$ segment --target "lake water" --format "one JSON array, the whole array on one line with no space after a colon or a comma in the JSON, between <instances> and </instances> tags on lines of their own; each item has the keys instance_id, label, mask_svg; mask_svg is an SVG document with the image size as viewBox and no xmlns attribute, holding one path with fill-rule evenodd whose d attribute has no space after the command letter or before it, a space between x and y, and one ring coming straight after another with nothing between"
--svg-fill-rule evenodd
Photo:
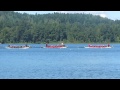
<instances>
[{"instance_id":1,"label":"lake water","mask_svg":"<svg viewBox=\"0 0 120 90\"><path fill-rule=\"evenodd\" d=\"M80 47L87 46L87 44L65 44L69 47L68 48L60 49L56 49L40 48L40 46L46 46L43 44L31 44L29 45L33 47L32 48L26 49L6 49L7 44L0 44L0 79L120 79L120 44L110 44L114 47L113 48L107 49L96 49L82 48Z\"/></svg>"}]
</instances>

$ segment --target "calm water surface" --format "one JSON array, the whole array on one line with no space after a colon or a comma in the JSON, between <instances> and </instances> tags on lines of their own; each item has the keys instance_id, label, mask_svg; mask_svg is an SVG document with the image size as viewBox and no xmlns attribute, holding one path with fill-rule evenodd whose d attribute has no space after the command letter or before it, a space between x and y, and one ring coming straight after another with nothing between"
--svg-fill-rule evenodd
<instances>
[{"instance_id":1,"label":"calm water surface","mask_svg":"<svg viewBox=\"0 0 120 90\"><path fill-rule=\"evenodd\" d=\"M69 47L65 49L55 49L41 48L38 47L42 46L46 46L43 44L29 44L33 47L29 49L6 49L7 44L0 44L0 79L120 79L120 44L110 44L115 47L108 49L92 49L82 48L83 46L87 46L87 44L65 44Z\"/></svg>"}]
</instances>

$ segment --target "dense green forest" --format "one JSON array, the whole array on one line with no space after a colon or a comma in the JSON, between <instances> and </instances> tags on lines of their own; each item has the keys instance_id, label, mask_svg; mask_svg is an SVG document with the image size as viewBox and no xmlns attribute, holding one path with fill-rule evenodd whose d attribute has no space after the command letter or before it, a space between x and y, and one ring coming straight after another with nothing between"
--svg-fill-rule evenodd
<instances>
[{"instance_id":1,"label":"dense green forest","mask_svg":"<svg viewBox=\"0 0 120 90\"><path fill-rule=\"evenodd\" d=\"M118 20L111 20L107 18L103 18L99 16L95 16L91 14L66 14L62 13L44 14L38 14L32 15L24 13L22 14L17 12L11 11L0 11L0 43L36 43L55 42L61 42L61 41L65 43L101 43L120 42L120 21Z\"/></svg>"}]
</instances>

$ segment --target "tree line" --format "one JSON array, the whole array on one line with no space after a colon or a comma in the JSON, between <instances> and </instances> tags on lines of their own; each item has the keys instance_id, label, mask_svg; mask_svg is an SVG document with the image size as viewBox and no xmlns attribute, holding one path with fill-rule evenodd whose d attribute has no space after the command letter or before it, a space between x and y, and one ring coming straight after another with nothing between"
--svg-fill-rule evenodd
<instances>
[{"instance_id":1,"label":"tree line","mask_svg":"<svg viewBox=\"0 0 120 90\"><path fill-rule=\"evenodd\" d=\"M11 11L0 11L0 43L36 43L55 42L62 42L60 41L67 43L101 43L120 42L120 20L114 20L116 21L107 18L103 18L99 16L95 16L91 14L69 14L61 13L43 14L37 14L33 15L25 13L22 14L17 12Z\"/></svg>"}]
</instances>

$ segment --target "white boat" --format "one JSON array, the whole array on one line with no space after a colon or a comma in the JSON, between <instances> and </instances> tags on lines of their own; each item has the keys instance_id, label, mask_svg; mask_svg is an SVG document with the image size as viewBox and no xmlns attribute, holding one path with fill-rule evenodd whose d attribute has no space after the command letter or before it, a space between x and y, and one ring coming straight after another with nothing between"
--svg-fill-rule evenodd
<instances>
[{"instance_id":1,"label":"white boat","mask_svg":"<svg viewBox=\"0 0 120 90\"><path fill-rule=\"evenodd\" d=\"M43 48L67 48L67 46L66 46L62 43L58 45L50 45L46 44L46 47Z\"/></svg>"},{"instance_id":2,"label":"white boat","mask_svg":"<svg viewBox=\"0 0 120 90\"><path fill-rule=\"evenodd\" d=\"M92 45L88 44L90 45L83 47L86 48L112 48L109 44L107 45Z\"/></svg>"},{"instance_id":3,"label":"white boat","mask_svg":"<svg viewBox=\"0 0 120 90\"><path fill-rule=\"evenodd\" d=\"M111 47L83 47L86 48L113 48Z\"/></svg>"},{"instance_id":4,"label":"white boat","mask_svg":"<svg viewBox=\"0 0 120 90\"><path fill-rule=\"evenodd\" d=\"M12 45L14 46L9 45L5 48L10 49L27 49L31 47L27 45L22 46Z\"/></svg>"}]
</instances>

